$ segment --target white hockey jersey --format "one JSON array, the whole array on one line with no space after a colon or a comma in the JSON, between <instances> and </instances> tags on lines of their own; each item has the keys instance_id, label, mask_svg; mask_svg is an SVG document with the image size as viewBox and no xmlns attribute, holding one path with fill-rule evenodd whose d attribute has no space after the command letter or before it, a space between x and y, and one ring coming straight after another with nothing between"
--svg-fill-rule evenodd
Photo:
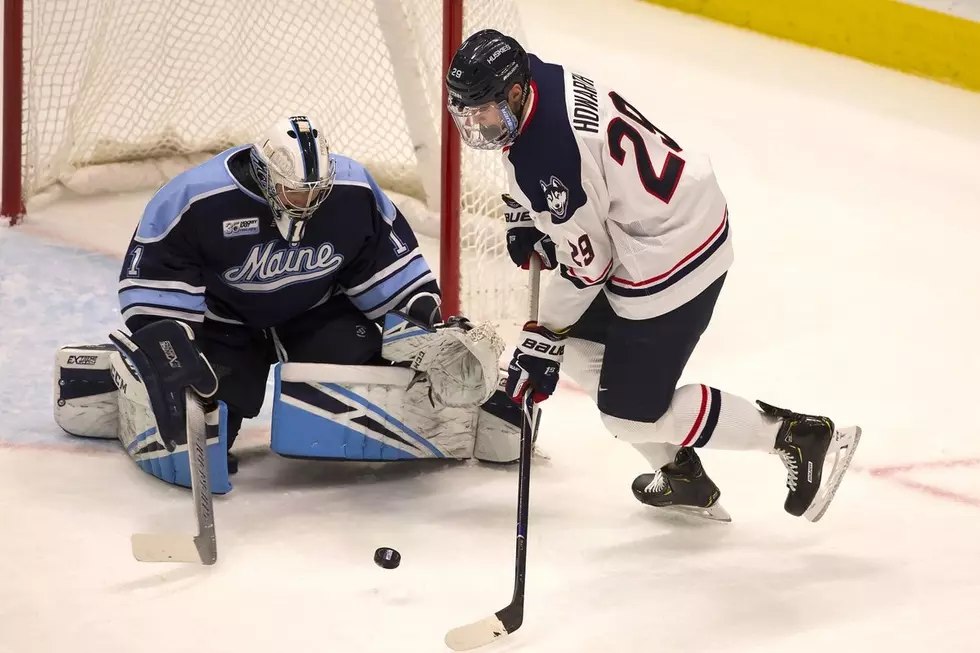
<instances>
[{"instance_id":1,"label":"white hockey jersey","mask_svg":"<svg viewBox=\"0 0 980 653\"><path fill-rule=\"evenodd\" d=\"M503 153L512 197L530 211L536 227L551 237L557 247L559 268L543 292L538 322L557 331L574 324L603 289L616 313L628 319L645 319L662 315L690 301L728 270L734 260L726 202L707 156L682 148L620 95L558 65L546 63L531 54L531 88L518 138Z\"/></svg>"}]
</instances>

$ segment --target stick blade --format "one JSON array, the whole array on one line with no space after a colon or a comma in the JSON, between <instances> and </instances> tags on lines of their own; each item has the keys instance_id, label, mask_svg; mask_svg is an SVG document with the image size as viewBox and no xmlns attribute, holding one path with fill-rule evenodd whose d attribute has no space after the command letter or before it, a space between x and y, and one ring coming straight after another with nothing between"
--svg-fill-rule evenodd
<instances>
[{"instance_id":1,"label":"stick blade","mask_svg":"<svg viewBox=\"0 0 980 653\"><path fill-rule=\"evenodd\" d=\"M160 534L138 533L131 536L132 555L140 562L179 562L204 563L193 536L181 534Z\"/></svg>"},{"instance_id":2,"label":"stick blade","mask_svg":"<svg viewBox=\"0 0 980 653\"><path fill-rule=\"evenodd\" d=\"M445 638L446 646L455 651L465 651L481 647L510 632L496 614L494 614L481 620L462 626L454 628L448 632Z\"/></svg>"},{"instance_id":3,"label":"stick blade","mask_svg":"<svg viewBox=\"0 0 980 653\"><path fill-rule=\"evenodd\" d=\"M188 444L188 461L191 474L191 487L198 530L198 534L193 536L179 533L138 533L131 536L131 547L134 558L142 562L181 562L214 565L217 560L217 549L207 451L206 415L200 398L190 389L185 389L186 429Z\"/></svg>"}]
</instances>

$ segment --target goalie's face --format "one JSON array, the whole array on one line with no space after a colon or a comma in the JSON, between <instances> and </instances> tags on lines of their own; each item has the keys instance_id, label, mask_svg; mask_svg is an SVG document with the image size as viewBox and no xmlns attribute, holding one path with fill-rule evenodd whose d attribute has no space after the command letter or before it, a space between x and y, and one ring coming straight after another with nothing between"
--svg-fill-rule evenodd
<instances>
[{"instance_id":1,"label":"goalie's face","mask_svg":"<svg viewBox=\"0 0 980 653\"><path fill-rule=\"evenodd\" d=\"M323 138L309 120L302 116L296 116L276 125L268 134L253 145L251 155L253 176L269 204L279 231L290 244L297 244L302 237L308 221L328 196L332 188L336 171L336 165Z\"/></svg>"},{"instance_id":2,"label":"goalie's face","mask_svg":"<svg viewBox=\"0 0 980 653\"><path fill-rule=\"evenodd\" d=\"M280 183L276 184L275 193L284 210L295 214L296 219L302 219L304 215L314 210L325 200L330 188L322 184L293 188Z\"/></svg>"}]
</instances>

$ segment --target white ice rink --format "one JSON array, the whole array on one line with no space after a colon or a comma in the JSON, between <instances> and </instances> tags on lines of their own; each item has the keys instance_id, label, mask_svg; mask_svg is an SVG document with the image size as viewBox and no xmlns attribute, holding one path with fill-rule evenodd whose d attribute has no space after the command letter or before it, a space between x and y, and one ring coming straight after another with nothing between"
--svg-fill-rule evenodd
<instances>
[{"instance_id":1,"label":"white ice rink","mask_svg":"<svg viewBox=\"0 0 980 653\"><path fill-rule=\"evenodd\" d=\"M529 0L521 4L531 49L612 84L684 146L708 149L729 199L737 258L715 316L683 379L862 426L866 437L826 519L813 525L784 514L784 470L776 456L706 451L702 457L735 521L729 525L693 525L658 517L631 497L630 482L646 468L641 457L603 432L594 405L569 386L545 404L541 445L551 457L533 469L525 627L484 650L544 653L826 653L980 653L980 635L972 620L980 611L980 426L978 415L980 272L980 96L626 0ZM51 419L51 364L58 344L101 341L118 323L115 283L121 253L148 195L59 203L0 236L0 653L293 653L438 653L446 629L490 614L510 601L517 470L474 465L364 467L285 460L267 452L263 417L249 425L242 439L242 468L232 493L215 502L220 561L213 567L138 564L128 553L131 532L191 527L190 497L138 470L115 444L72 440ZM371 562L378 546L398 548L402 566L387 572Z\"/></svg>"}]
</instances>

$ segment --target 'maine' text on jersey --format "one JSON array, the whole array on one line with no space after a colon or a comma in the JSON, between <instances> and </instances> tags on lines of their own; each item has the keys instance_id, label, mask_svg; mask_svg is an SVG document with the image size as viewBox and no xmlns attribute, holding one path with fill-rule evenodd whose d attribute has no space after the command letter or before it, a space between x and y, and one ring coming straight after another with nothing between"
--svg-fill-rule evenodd
<instances>
[{"instance_id":1,"label":"'maine' text on jersey","mask_svg":"<svg viewBox=\"0 0 980 653\"><path fill-rule=\"evenodd\" d=\"M320 244L318 248L308 246L288 248L274 241L260 245L256 244L251 249L242 265L230 268L223 273L222 277L227 283L247 292L261 292L283 287L292 283L302 282L328 275L337 270L343 263L345 257L336 253L332 244L328 242Z\"/></svg>"}]
</instances>

